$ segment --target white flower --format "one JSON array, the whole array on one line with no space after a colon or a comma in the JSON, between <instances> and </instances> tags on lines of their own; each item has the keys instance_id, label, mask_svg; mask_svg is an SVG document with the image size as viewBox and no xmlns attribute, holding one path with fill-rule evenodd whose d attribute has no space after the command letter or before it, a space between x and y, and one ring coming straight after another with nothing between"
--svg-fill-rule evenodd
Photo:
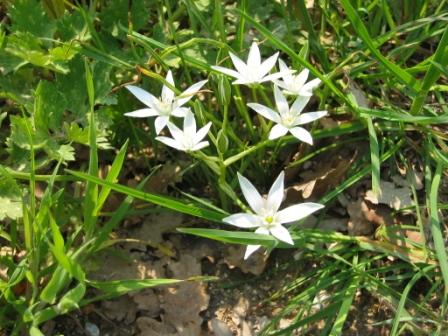
<instances>
[{"instance_id":1,"label":"white flower","mask_svg":"<svg viewBox=\"0 0 448 336\"><path fill-rule=\"evenodd\" d=\"M275 84L274 87L274 94L277 110L275 111L268 107L257 103L252 103L246 104L251 108L266 118L275 122L277 124L270 130L269 139L275 139L285 135L289 132L298 139L312 145L313 141L311 134L305 129L299 126L316 120L326 115L328 111L319 111L300 114L311 98L310 96L298 96L290 108L285 96Z\"/></svg>"},{"instance_id":2,"label":"white flower","mask_svg":"<svg viewBox=\"0 0 448 336\"><path fill-rule=\"evenodd\" d=\"M294 244L289 232L282 224L294 222L304 218L325 206L315 203L305 203L293 205L279 211L284 195L284 172L281 172L270 189L267 198L263 198L249 180L238 173L238 178L243 194L249 205L255 214L245 213L238 213L224 218L223 221L229 224L242 228L257 228L254 233L271 235L279 240L292 245ZM248 245L244 258L246 259L261 246L259 245Z\"/></svg>"},{"instance_id":3,"label":"white flower","mask_svg":"<svg viewBox=\"0 0 448 336\"><path fill-rule=\"evenodd\" d=\"M188 108L182 106L194 96L207 81L207 79L194 84L188 88L178 96L175 98L175 92L171 90L168 86L164 85L163 86L160 99L148 92L138 87L130 85L125 87L139 100L149 107L147 108L141 109L124 114L130 117L140 117L138 118L157 116L155 120L155 125L156 133L159 134L169 121L170 116L181 117L185 117ZM166 77L167 82L174 86L174 82L171 70L169 70Z\"/></svg>"},{"instance_id":4,"label":"white flower","mask_svg":"<svg viewBox=\"0 0 448 336\"><path fill-rule=\"evenodd\" d=\"M212 66L213 69L238 79L232 83L235 84L250 84L261 83L279 78L284 74L280 73L276 73L269 75L267 75L274 66L279 54L278 52L262 62L259 49L257 43L253 42L250 48L247 63L245 63L237 56L230 52L228 52L237 71L219 66ZM287 71L290 72L289 68Z\"/></svg>"},{"instance_id":5,"label":"white flower","mask_svg":"<svg viewBox=\"0 0 448 336\"><path fill-rule=\"evenodd\" d=\"M156 140L160 141L169 146L175 148L179 150L188 152L192 151L196 151L201 149L209 145L209 141L202 141L207 134L211 126L211 122L208 123L203 127L197 131L196 128L196 122L192 112L188 110L185 117L183 124L183 130L180 130L177 126L170 122L167 124L171 134L173 138L162 136L156 137Z\"/></svg>"},{"instance_id":6,"label":"white flower","mask_svg":"<svg viewBox=\"0 0 448 336\"><path fill-rule=\"evenodd\" d=\"M309 70L307 69L302 70L298 75L293 75L287 66L283 61L284 60L279 59L279 65L280 71L283 75L282 77L283 81L279 80L274 80L273 82L284 90L285 94L305 96L312 96L312 92L322 81L318 78L314 79L306 83L309 74Z\"/></svg>"}]
</instances>

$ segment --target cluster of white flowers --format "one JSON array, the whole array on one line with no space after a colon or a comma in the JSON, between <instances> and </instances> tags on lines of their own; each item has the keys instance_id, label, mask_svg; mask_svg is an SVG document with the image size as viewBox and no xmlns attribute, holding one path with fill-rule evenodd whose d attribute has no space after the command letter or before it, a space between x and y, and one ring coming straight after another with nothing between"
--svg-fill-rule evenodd
<instances>
[{"instance_id":1,"label":"cluster of white flowers","mask_svg":"<svg viewBox=\"0 0 448 336\"><path fill-rule=\"evenodd\" d=\"M279 52L262 61L257 43L252 42L246 63L229 51L229 55L236 69L235 70L219 66L212 66L213 69L236 79L233 84L254 85L270 81L274 83L274 95L276 110L255 102L246 104L252 109L262 116L276 123L270 131L269 139L276 139L290 133L299 140L312 145L313 141L311 134L300 125L312 122L326 115L327 111L321 111L301 113L311 98L312 92L320 83L319 78L307 82L309 70L305 69L296 75L294 71L288 68L284 61L278 58ZM177 96L169 86L163 85L161 97L157 98L150 93L138 87L130 85L125 86L131 93L148 107L124 114L131 117L156 117L154 124L157 135L167 126L172 137L157 136L156 140L176 149L187 152L197 151L209 145L209 141L203 141L212 125L211 121L197 131L195 118L190 108L183 106L197 93L208 80L204 80L194 84ZM266 198L262 197L250 181L238 173L238 179L244 196L254 213L237 213L222 219L227 223L242 228L257 228L254 233L271 235L283 242L293 245L294 243L288 230L281 225L297 221L322 208L323 204L308 203L296 204L279 211L284 195L284 172L281 172L272 186ZM184 117L183 131L170 121L170 117ZM261 246L258 245L248 245L245 255L245 260ZM174 87L174 80L171 71L167 71L166 82ZM280 72L269 74L278 61ZM286 96L297 96L290 107Z\"/></svg>"}]
</instances>

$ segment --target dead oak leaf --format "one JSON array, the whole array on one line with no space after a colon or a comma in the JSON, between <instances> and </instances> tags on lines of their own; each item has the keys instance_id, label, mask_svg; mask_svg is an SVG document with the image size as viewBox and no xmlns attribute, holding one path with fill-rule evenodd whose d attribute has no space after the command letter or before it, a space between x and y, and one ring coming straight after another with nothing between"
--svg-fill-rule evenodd
<instances>
[{"instance_id":1,"label":"dead oak leaf","mask_svg":"<svg viewBox=\"0 0 448 336\"><path fill-rule=\"evenodd\" d=\"M378 196L375 195L371 189L366 192L365 199L374 204L385 204L392 208L396 210L413 205L413 202L411 198L411 191L409 187L405 186L401 187L397 187L394 183L386 181L380 181L381 194Z\"/></svg>"}]
</instances>

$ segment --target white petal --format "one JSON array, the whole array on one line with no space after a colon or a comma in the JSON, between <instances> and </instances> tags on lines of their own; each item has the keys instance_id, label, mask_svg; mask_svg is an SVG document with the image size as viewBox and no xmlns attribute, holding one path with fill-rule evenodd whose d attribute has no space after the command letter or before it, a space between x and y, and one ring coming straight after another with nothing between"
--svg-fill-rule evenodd
<instances>
[{"instance_id":1,"label":"white petal","mask_svg":"<svg viewBox=\"0 0 448 336\"><path fill-rule=\"evenodd\" d=\"M311 97L303 96L298 96L296 100L294 102L291 107L291 111L295 114L300 114L309 101Z\"/></svg>"},{"instance_id":2,"label":"white petal","mask_svg":"<svg viewBox=\"0 0 448 336\"><path fill-rule=\"evenodd\" d=\"M187 102L194 97L194 96L208 80L204 80L194 84L188 88L183 92L176 99L178 107L183 105Z\"/></svg>"},{"instance_id":3,"label":"white petal","mask_svg":"<svg viewBox=\"0 0 448 336\"><path fill-rule=\"evenodd\" d=\"M153 109L149 108L143 108L145 109L141 109L126 113L123 115L130 117L135 117L139 118L150 117L159 115L157 111Z\"/></svg>"},{"instance_id":4,"label":"white petal","mask_svg":"<svg viewBox=\"0 0 448 336\"><path fill-rule=\"evenodd\" d=\"M260 245L248 245L246 249L245 255L244 256L244 260L248 259L250 256L251 255L262 246Z\"/></svg>"},{"instance_id":5,"label":"white petal","mask_svg":"<svg viewBox=\"0 0 448 336\"><path fill-rule=\"evenodd\" d=\"M194 143L197 143L201 141L207 134L210 129L212 123L210 122L208 123L200 129L198 131L194 136Z\"/></svg>"},{"instance_id":6,"label":"white petal","mask_svg":"<svg viewBox=\"0 0 448 336\"><path fill-rule=\"evenodd\" d=\"M309 70L305 68L305 69L300 72L295 78L295 89L298 90L303 87L309 75Z\"/></svg>"},{"instance_id":7,"label":"white petal","mask_svg":"<svg viewBox=\"0 0 448 336\"><path fill-rule=\"evenodd\" d=\"M155 138L155 139L165 144L166 145L182 151L186 151L185 150L184 146L174 139L167 137L163 136L159 136Z\"/></svg>"},{"instance_id":8,"label":"white petal","mask_svg":"<svg viewBox=\"0 0 448 336\"><path fill-rule=\"evenodd\" d=\"M280 117L277 112L276 112L270 108L260 104L256 103L248 103L247 106L248 106L264 117L277 123L281 121Z\"/></svg>"},{"instance_id":9,"label":"white petal","mask_svg":"<svg viewBox=\"0 0 448 336\"><path fill-rule=\"evenodd\" d=\"M300 125L304 124L309 123L323 117L327 114L327 111L318 111L314 112L310 112L302 114L297 117L295 121L295 125Z\"/></svg>"},{"instance_id":10,"label":"white petal","mask_svg":"<svg viewBox=\"0 0 448 336\"><path fill-rule=\"evenodd\" d=\"M294 245L294 243L290 234L288 230L284 227L280 225L278 225L276 226L269 229L269 230L272 235L279 240L289 244Z\"/></svg>"},{"instance_id":11,"label":"white petal","mask_svg":"<svg viewBox=\"0 0 448 336\"><path fill-rule=\"evenodd\" d=\"M240 58L233 54L234 53L229 52L229 54L234 65L237 70L240 74L244 74L247 70L247 66Z\"/></svg>"},{"instance_id":12,"label":"white petal","mask_svg":"<svg viewBox=\"0 0 448 336\"><path fill-rule=\"evenodd\" d=\"M311 145L313 145L313 140L311 135L306 129L297 126L290 129L289 130L292 134L295 137L301 141L302 141Z\"/></svg>"},{"instance_id":13,"label":"white petal","mask_svg":"<svg viewBox=\"0 0 448 336\"><path fill-rule=\"evenodd\" d=\"M167 103L171 103L173 101L175 94L175 92L171 90L168 86L164 85L163 84L161 96L163 102ZM166 81L173 86L174 86L174 81L171 70L169 70L166 77Z\"/></svg>"},{"instance_id":14,"label":"white petal","mask_svg":"<svg viewBox=\"0 0 448 336\"><path fill-rule=\"evenodd\" d=\"M176 125L170 122L168 122L167 125L173 138L180 143L181 143L184 136L184 135L183 131L179 129Z\"/></svg>"},{"instance_id":15,"label":"white petal","mask_svg":"<svg viewBox=\"0 0 448 336\"><path fill-rule=\"evenodd\" d=\"M201 149L206 147L209 146L209 142L207 141L204 141L200 142L195 145L191 148L191 151L194 151L201 150Z\"/></svg>"},{"instance_id":16,"label":"white petal","mask_svg":"<svg viewBox=\"0 0 448 336\"><path fill-rule=\"evenodd\" d=\"M279 53L278 51L277 53L276 53L264 61L263 62L259 67L258 73L260 77L261 78L265 76L274 66L277 60Z\"/></svg>"},{"instance_id":17,"label":"white petal","mask_svg":"<svg viewBox=\"0 0 448 336\"><path fill-rule=\"evenodd\" d=\"M308 92L311 94L312 94L312 92L316 87L320 85L321 81L319 78L316 78L305 84L303 86L301 90L301 91Z\"/></svg>"},{"instance_id":18,"label":"white petal","mask_svg":"<svg viewBox=\"0 0 448 336\"><path fill-rule=\"evenodd\" d=\"M223 222L242 228L252 228L257 227L261 224L260 223L259 217L253 214L243 213L237 213L224 218Z\"/></svg>"},{"instance_id":19,"label":"white petal","mask_svg":"<svg viewBox=\"0 0 448 336\"><path fill-rule=\"evenodd\" d=\"M297 204L286 208L282 210L277 213L277 219L279 223L288 223L300 220L317 211L325 207L321 204L308 202L308 203Z\"/></svg>"},{"instance_id":20,"label":"white petal","mask_svg":"<svg viewBox=\"0 0 448 336\"><path fill-rule=\"evenodd\" d=\"M288 132L288 128L287 128L280 124L276 124L271 130L269 136L269 140L273 140L283 136Z\"/></svg>"},{"instance_id":21,"label":"white petal","mask_svg":"<svg viewBox=\"0 0 448 336\"><path fill-rule=\"evenodd\" d=\"M280 115L287 114L289 111L289 105L285 97L280 90L275 84L274 86L274 96L277 108Z\"/></svg>"},{"instance_id":22,"label":"white petal","mask_svg":"<svg viewBox=\"0 0 448 336\"><path fill-rule=\"evenodd\" d=\"M247 61L247 66L255 68L259 67L261 63L261 59L260 52L258 46L256 42L253 42L251 45Z\"/></svg>"},{"instance_id":23,"label":"white petal","mask_svg":"<svg viewBox=\"0 0 448 336\"><path fill-rule=\"evenodd\" d=\"M193 113L190 111L188 111L184 119L183 126L183 132L187 137L192 138L193 138L196 133L196 122Z\"/></svg>"},{"instance_id":24,"label":"white petal","mask_svg":"<svg viewBox=\"0 0 448 336\"><path fill-rule=\"evenodd\" d=\"M157 109L155 108L157 105L158 99L155 97L150 93L138 87L131 85L127 85L126 88L127 89L139 100L144 104L153 109Z\"/></svg>"},{"instance_id":25,"label":"white petal","mask_svg":"<svg viewBox=\"0 0 448 336\"><path fill-rule=\"evenodd\" d=\"M258 234L262 234L269 235L269 230L265 228L261 227L260 227L258 228L257 228L254 232Z\"/></svg>"},{"instance_id":26,"label":"white petal","mask_svg":"<svg viewBox=\"0 0 448 336\"><path fill-rule=\"evenodd\" d=\"M262 78L259 82L263 82L272 81L277 79L281 77L284 77L284 73L282 72L278 72L266 76Z\"/></svg>"},{"instance_id":27,"label":"white petal","mask_svg":"<svg viewBox=\"0 0 448 336\"><path fill-rule=\"evenodd\" d=\"M275 213L276 212L277 212L282 202L284 194L284 172L282 171L277 178L271 187L268 194L267 201L267 208Z\"/></svg>"},{"instance_id":28,"label":"white petal","mask_svg":"<svg viewBox=\"0 0 448 336\"><path fill-rule=\"evenodd\" d=\"M171 113L172 116L179 117L185 117L188 111L190 111L190 109L185 107L175 107Z\"/></svg>"},{"instance_id":29,"label":"white petal","mask_svg":"<svg viewBox=\"0 0 448 336\"><path fill-rule=\"evenodd\" d=\"M292 83L293 79L292 75L289 68L283 60L279 58L278 60L279 64L279 68L280 72L284 73L283 78L284 80L283 84L289 83L287 84ZM280 85L278 85L282 87L284 86Z\"/></svg>"},{"instance_id":30,"label":"white petal","mask_svg":"<svg viewBox=\"0 0 448 336\"><path fill-rule=\"evenodd\" d=\"M237 173L238 178L241 189L245 198L250 206L254 212L258 214L260 212L264 205L264 201L260 194L249 180L243 176L241 174Z\"/></svg>"},{"instance_id":31,"label":"white petal","mask_svg":"<svg viewBox=\"0 0 448 336\"><path fill-rule=\"evenodd\" d=\"M157 136L167 124L169 120L169 117L167 116L160 116L156 118L154 123L156 132Z\"/></svg>"},{"instance_id":32,"label":"white petal","mask_svg":"<svg viewBox=\"0 0 448 336\"><path fill-rule=\"evenodd\" d=\"M252 79L251 78L247 78L242 76L240 76L240 78L231 83L235 85L248 85L252 84L261 83L261 81Z\"/></svg>"},{"instance_id":33,"label":"white petal","mask_svg":"<svg viewBox=\"0 0 448 336\"><path fill-rule=\"evenodd\" d=\"M225 74L235 78L241 78L241 74L234 70L219 66L212 66L211 68L217 71Z\"/></svg>"},{"instance_id":34,"label":"white petal","mask_svg":"<svg viewBox=\"0 0 448 336\"><path fill-rule=\"evenodd\" d=\"M287 84L283 81L279 80L273 80L273 83L278 86L284 89L287 89L288 88Z\"/></svg>"}]
</instances>

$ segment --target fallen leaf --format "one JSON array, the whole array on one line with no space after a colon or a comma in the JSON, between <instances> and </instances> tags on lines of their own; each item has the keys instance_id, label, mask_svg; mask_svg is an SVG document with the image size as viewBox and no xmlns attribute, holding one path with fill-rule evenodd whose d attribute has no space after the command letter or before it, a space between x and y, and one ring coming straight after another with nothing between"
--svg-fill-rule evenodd
<instances>
[{"instance_id":1,"label":"fallen leaf","mask_svg":"<svg viewBox=\"0 0 448 336\"><path fill-rule=\"evenodd\" d=\"M173 327L149 317L143 316L144 317L139 317L136 321L137 326L140 331L139 336L180 336Z\"/></svg>"},{"instance_id":2,"label":"fallen leaf","mask_svg":"<svg viewBox=\"0 0 448 336\"><path fill-rule=\"evenodd\" d=\"M374 225L366 218L365 213L370 210L365 202L361 199L351 202L347 205L347 210L349 214L350 218L348 222L347 229L348 227L348 233L353 236L370 235L374 232Z\"/></svg>"},{"instance_id":3,"label":"fallen leaf","mask_svg":"<svg viewBox=\"0 0 448 336\"><path fill-rule=\"evenodd\" d=\"M266 264L267 256L264 250L262 249L257 250L249 259L245 260L243 259L246 247L242 245L230 245L225 252L224 261L230 269L237 267L244 273L250 273L256 275L260 275L264 271Z\"/></svg>"},{"instance_id":4,"label":"fallen leaf","mask_svg":"<svg viewBox=\"0 0 448 336\"><path fill-rule=\"evenodd\" d=\"M375 196L372 190L368 190L366 193L365 199L375 204L385 204L392 208L396 210L413 205L413 202L411 198L411 191L409 187L397 187L394 183L386 181L380 181L380 185L381 193L379 197Z\"/></svg>"},{"instance_id":5,"label":"fallen leaf","mask_svg":"<svg viewBox=\"0 0 448 336\"><path fill-rule=\"evenodd\" d=\"M112 300L102 301L101 303L102 309L102 313L108 318L119 322L123 322L129 324L135 321L137 310L137 306L128 295L124 295Z\"/></svg>"},{"instance_id":6,"label":"fallen leaf","mask_svg":"<svg viewBox=\"0 0 448 336\"><path fill-rule=\"evenodd\" d=\"M228 327L226 323L216 318L214 318L208 322L208 326L210 331L211 332L216 336L233 336L233 334L229 327Z\"/></svg>"}]
</instances>

